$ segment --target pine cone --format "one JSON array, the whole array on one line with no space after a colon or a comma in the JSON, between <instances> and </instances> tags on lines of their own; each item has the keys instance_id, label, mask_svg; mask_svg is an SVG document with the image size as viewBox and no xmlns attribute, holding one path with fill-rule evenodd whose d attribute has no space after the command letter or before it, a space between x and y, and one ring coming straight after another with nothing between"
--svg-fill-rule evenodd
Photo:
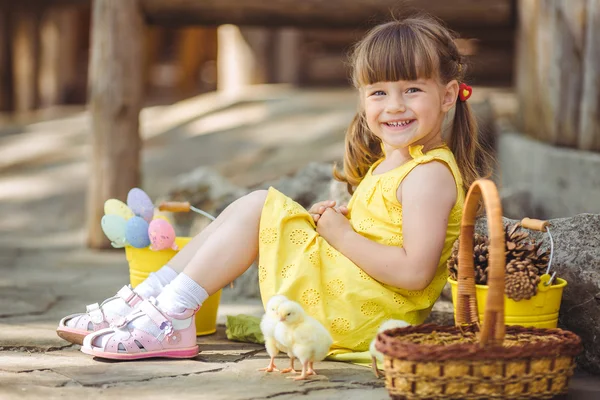
<instances>
[{"instance_id":1,"label":"pine cone","mask_svg":"<svg viewBox=\"0 0 600 400\"><path fill-rule=\"evenodd\" d=\"M529 299L537 293L537 287L540 281L539 271L535 265L530 260L526 259L527 260L513 260L507 264L505 274L505 292L508 297L516 301L519 301L523 299Z\"/></svg>"},{"instance_id":2,"label":"pine cone","mask_svg":"<svg viewBox=\"0 0 600 400\"><path fill-rule=\"evenodd\" d=\"M447 262L448 273L449 273L450 278L456 281L457 280L458 268L458 251L459 241L458 239L454 242L451 254Z\"/></svg>"},{"instance_id":3,"label":"pine cone","mask_svg":"<svg viewBox=\"0 0 600 400\"><path fill-rule=\"evenodd\" d=\"M487 284L487 271L489 255L488 247L489 245L489 239L484 235L480 235L476 233L474 236L474 247L473 251L475 274L475 284ZM458 270L458 256L459 240L457 239L453 246L451 254L447 262L447 266L450 277L454 280L457 280Z\"/></svg>"}]
</instances>

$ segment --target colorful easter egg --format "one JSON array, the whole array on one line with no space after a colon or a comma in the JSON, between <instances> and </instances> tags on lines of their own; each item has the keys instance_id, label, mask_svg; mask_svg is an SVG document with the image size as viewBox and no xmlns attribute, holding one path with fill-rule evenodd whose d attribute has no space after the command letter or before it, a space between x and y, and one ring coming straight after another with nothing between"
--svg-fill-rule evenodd
<instances>
[{"instance_id":1,"label":"colorful easter egg","mask_svg":"<svg viewBox=\"0 0 600 400\"><path fill-rule=\"evenodd\" d=\"M104 213L107 215L116 215L121 217L126 220L127 220L134 216L134 213L126 204L119 200L115 199L110 199L105 202L104 207Z\"/></svg>"},{"instance_id":2,"label":"colorful easter egg","mask_svg":"<svg viewBox=\"0 0 600 400\"><path fill-rule=\"evenodd\" d=\"M127 221L125 229L125 236L128 243L132 246L136 248L144 248L150 246L150 240L148 234L148 223L142 218L138 216L134 216Z\"/></svg>"},{"instance_id":3,"label":"colorful easter egg","mask_svg":"<svg viewBox=\"0 0 600 400\"><path fill-rule=\"evenodd\" d=\"M128 244L126 238L126 233L125 235L127 221L122 217L118 215L113 215L109 214L104 216L101 220L101 226L103 231L109 240L111 240L111 245L116 248L123 248Z\"/></svg>"},{"instance_id":4,"label":"colorful easter egg","mask_svg":"<svg viewBox=\"0 0 600 400\"><path fill-rule=\"evenodd\" d=\"M176 236L175 231L171 224L166 221L159 218L154 220L149 224L148 233L151 242L150 249L157 251L161 250L168 249L178 250L175 240Z\"/></svg>"},{"instance_id":5,"label":"colorful easter egg","mask_svg":"<svg viewBox=\"0 0 600 400\"><path fill-rule=\"evenodd\" d=\"M142 218L149 223L151 222L154 214L154 206L149 196L142 190L138 188L132 188L129 192L127 198L127 204L134 214Z\"/></svg>"}]
</instances>

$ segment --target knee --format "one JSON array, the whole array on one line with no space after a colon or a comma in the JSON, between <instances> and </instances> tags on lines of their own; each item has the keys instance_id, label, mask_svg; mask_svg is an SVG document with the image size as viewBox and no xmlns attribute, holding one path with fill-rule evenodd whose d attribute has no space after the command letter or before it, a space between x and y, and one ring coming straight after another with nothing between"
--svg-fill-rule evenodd
<instances>
[{"instance_id":1,"label":"knee","mask_svg":"<svg viewBox=\"0 0 600 400\"><path fill-rule=\"evenodd\" d=\"M259 213L261 212L267 197L268 191L266 190L257 190L250 193L245 196L245 204L249 210L255 211Z\"/></svg>"}]
</instances>

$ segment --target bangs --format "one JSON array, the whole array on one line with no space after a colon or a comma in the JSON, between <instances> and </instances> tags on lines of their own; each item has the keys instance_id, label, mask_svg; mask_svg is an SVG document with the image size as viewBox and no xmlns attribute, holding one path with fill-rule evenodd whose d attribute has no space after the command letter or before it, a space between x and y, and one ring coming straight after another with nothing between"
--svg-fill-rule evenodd
<instances>
[{"instance_id":1,"label":"bangs","mask_svg":"<svg viewBox=\"0 0 600 400\"><path fill-rule=\"evenodd\" d=\"M434 45L425 39L422 34L418 34L409 26L393 22L377 28L368 34L367 38L354 51L355 68L352 75L355 86L359 87L381 82L392 81L410 81L433 78L436 70L437 56Z\"/></svg>"}]
</instances>

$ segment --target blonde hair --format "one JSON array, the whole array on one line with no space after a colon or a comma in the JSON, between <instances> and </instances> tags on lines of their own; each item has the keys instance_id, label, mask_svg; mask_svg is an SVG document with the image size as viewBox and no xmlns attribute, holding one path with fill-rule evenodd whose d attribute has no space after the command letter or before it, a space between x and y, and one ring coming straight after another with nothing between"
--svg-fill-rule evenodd
<instances>
[{"instance_id":1,"label":"blonde hair","mask_svg":"<svg viewBox=\"0 0 600 400\"><path fill-rule=\"evenodd\" d=\"M437 78L443 85L455 79L459 82L464 82L466 65L454 41L455 37L437 21L429 17L420 16L389 22L373 28L362 40L357 43L351 55L352 80L355 87L359 88L378 82ZM468 103L458 100L455 107L455 113L448 144L456 159L466 191L477 177L492 175L492 158L479 141L477 125ZM380 140L370 131L366 123L364 111L359 111L348 128L345 141L345 153L343 163L343 173L334 166L333 174L335 179L346 183L351 194L374 162L383 156Z\"/></svg>"}]
</instances>

